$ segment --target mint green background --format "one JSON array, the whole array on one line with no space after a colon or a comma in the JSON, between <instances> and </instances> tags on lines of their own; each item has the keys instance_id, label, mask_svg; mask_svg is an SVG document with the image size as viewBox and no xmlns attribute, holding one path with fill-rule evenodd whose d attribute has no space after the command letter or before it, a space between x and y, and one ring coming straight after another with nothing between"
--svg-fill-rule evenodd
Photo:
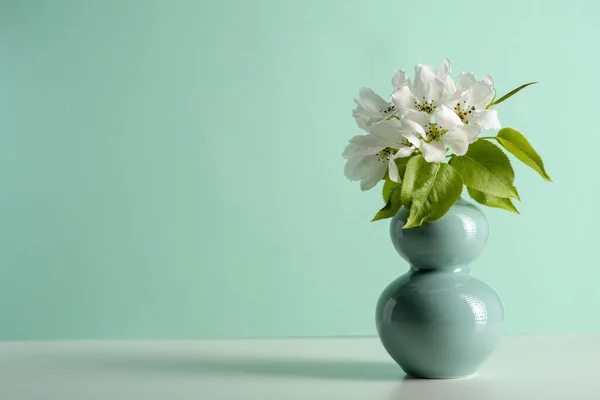
<instances>
[{"instance_id":1,"label":"mint green background","mask_svg":"<svg viewBox=\"0 0 600 400\"><path fill-rule=\"evenodd\" d=\"M351 117L352 99L362 84L388 95L392 71L421 62L438 65L448 55L456 72L465 69L494 75L500 94L532 79L541 82L498 108L502 123L523 131L543 156L555 183L549 185L524 166L516 165L522 216L487 209L492 231L488 246L473 272L496 289L505 302L508 333L544 333L600 330L597 256L598 132L597 122L599 3L594 0L417 2L413 1L304 0L136 1L0 1L0 339L77 338L156 338L343 335L374 334L374 306L383 288L406 268L389 242L387 222L368 223L380 205L379 190L363 193L343 177L341 152L348 138L360 132Z\"/></svg>"}]
</instances>

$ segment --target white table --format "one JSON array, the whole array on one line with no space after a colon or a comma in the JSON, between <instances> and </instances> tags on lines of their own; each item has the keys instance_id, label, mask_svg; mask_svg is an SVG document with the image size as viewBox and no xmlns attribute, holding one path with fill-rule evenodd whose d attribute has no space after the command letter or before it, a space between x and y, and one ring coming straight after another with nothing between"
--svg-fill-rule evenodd
<instances>
[{"instance_id":1,"label":"white table","mask_svg":"<svg viewBox=\"0 0 600 400\"><path fill-rule=\"evenodd\" d=\"M171 400L254 399L266 400L323 399L416 400L420 399L505 400L600 399L600 335L573 335L569 336L506 336L496 352L475 377L455 380L425 380L407 379L401 371L388 357L376 338L283 339L166 341L0 342L0 400L72 400L167 399Z\"/></svg>"}]
</instances>

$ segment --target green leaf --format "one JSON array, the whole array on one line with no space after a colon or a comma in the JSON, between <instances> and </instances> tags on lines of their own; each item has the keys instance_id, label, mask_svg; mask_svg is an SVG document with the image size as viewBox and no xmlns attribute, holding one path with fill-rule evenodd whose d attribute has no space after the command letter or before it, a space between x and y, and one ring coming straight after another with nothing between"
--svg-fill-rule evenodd
<instances>
[{"instance_id":1,"label":"green leaf","mask_svg":"<svg viewBox=\"0 0 600 400\"><path fill-rule=\"evenodd\" d=\"M402 189L401 199L404 205L410 204L409 216L403 228L408 228L420 226L425 222L432 222L442 217L458 199L462 191L463 182L459 174L448 163L427 163L422 155L417 155L408 162Z\"/></svg>"},{"instance_id":2,"label":"green leaf","mask_svg":"<svg viewBox=\"0 0 600 400\"><path fill-rule=\"evenodd\" d=\"M526 87L538 83L536 82L532 82L522 85L515 89L511 91L497 100L493 101L485 108L489 108L502 102L506 100Z\"/></svg>"},{"instance_id":3,"label":"green leaf","mask_svg":"<svg viewBox=\"0 0 600 400\"><path fill-rule=\"evenodd\" d=\"M460 175L467 186L494 196L505 198L515 198L519 199L518 193L513 184L514 180L514 172L507 156L500 148L492 143L482 139L480 139L470 145L466 154L462 156L456 156L451 159L450 163Z\"/></svg>"},{"instance_id":4,"label":"green leaf","mask_svg":"<svg viewBox=\"0 0 600 400\"><path fill-rule=\"evenodd\" d=\"M467 187L468 192L472 199L481 204L487 206L491 207L504 209L515 213L520 214L514 205L510 198L503 198L491 195L477 190L469 187Z\"/></svg>"},{"instance_id":5,"label":"green leaf","mask_svg":"<svg viewBox=\"0 0 600 400\"><path fill-rule=\"evenodd\" d=\"M401 185L400 183L394 182L390 180L389 181L389 178L385 180L382 190L382 195L384 203L388 202L393 191Z\"/></svg>"},{"instance_id":6,"label":"green leaf","mask_svg":"<svg viewBox=\"0 0 600 400\"><path fill-rule=\"evenodd\" d=\"M382 196L385 204L389 199L391 194L401 183L394 182L389 179L387 172L384 178L385 180L382 190ZM404 158L398 158L394 160L398 169L400 181L403 179L408 161L409 161L409 157Z\"/></svg>"},{"instance_id":7,"label":"green leaf","mask_svg":"<svg viewBox=\"0 0 600 400\"><path fill-rule=\"evenodd\" d=\"M402 206L402 202L398 201L394 203L389 199L384 207L378 211L378 212L371 221L372 222L393 217L396 215Z\"/></svg>"},{"instance_id":8,"label":"green leaf","mask_svg":"<svg viewBox=\"0 0 600 400\"><path fill-rule=\"evenodd\" d=\"M398 158L394 160L398 169L400 179L403 179L407 166L407 164L413 156L408 156L410 157Z\"/></svg>"},{"instance_id":9,"label":"green leaf","mask_svg":"<svg viewBox=\"0 0 600 400\"><path fill-rule=\"evenodd\" d=\"M401 198L402 184L393 182L393 181L386 180L384 187L384 201L386 201L385 205L374 217L371 222L383 219L390 218L396 215L402 206ZM388 189L390 189L388 198L385 199L386 195L385 192L386 188L385 185L388 184ZM393 186L392 190L390 188Z\"/></svg>"},{"instance_id":10,"label":"green leaf","mask_svg":"<svg viewBox=\"0 0 600 400\"><path fill-rule=\"evenodd\" d=\"M552 181L545 170L543 162L541 158L524 136L519 132L511 128L504 128L499 131L497 137L498 142L508 151L511 153L521 161L536 171L546 180L551 182Z\"/></svg>"}]
</instances>

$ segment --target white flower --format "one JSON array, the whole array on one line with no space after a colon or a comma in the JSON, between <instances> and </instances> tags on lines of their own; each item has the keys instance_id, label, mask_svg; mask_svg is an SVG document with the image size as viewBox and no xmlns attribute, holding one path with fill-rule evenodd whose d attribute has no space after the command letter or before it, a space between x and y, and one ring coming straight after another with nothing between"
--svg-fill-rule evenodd
<instances>
[{"instance_id":1,"label":"white flower","mask_svg":"<svg viewBox=\"0 0 600 400\"><path fill-rule=\"evenodd\" d=\"M368 132L373 125L379 122L387 119L397 114L396 107L385 100L378 95L371 89L363 87L359 92L359 99L353 99L357 105L352 114L360 128Z\"/></svg>"},{"instance_id":2,"label":"white flower","mask_svg":"<svg viewBox=\"0 0 600 400\"><path fill-rule=\"evenodd\" d=\"M397 71L392 80L394 87L391 100L398 110L403 126L424 141L420 147L427 162L439 162L444 160L447 147L456 155L464 155L470 143L478 139L482 129L500 129L496 110L485 110L494 95L493 79L487 75L479 82L472 73L463 73L459 76L455 85L450 75L451 71L449 59L445 59L439 71L427 65L418 64L415 68L415 78L413 84L403 71Z\"/></svg>"},{"instance_id":3,"label":"white flower","mask_svg":"<svg viewBox=\"0 0 600 400\"><path fill-rule=\"evenodd\" d=\"M427 65L419 64L415 67L415 76L412 83L404 70L397 71L392 78L393 92L391 96L392 105L368 88L361 88L359 99L355 99L357 106L353 111L353 115L359 127L369 134L352 137L343 154L347 161L345 167L345 175L349 180L360 181L361 190L367 190L375 186L385 175L387 170L390 179L398 182L399 178L395 158L410 156L416 149L420 150L427 162L442 162L446 158L448 149L458 156L466 154L469 144L477 140L483 129L501 129L496 110L486 110L495 93L493 79L488 74L478 81L472 73L460 73L455 84L452 78L450 60L444 59L439 70Z\"/></svg>"},{"instance_id":4,"label":"white flower","mask_svg":"<svg viewBox=\"0 0 600 400\"><path fill-rule=\"evenodd\" d=\"M463 123L458 115L445 105L441 105L431 115L425 112L416 112L406 116L402 121L403 128L414 135L421 138L422 142L420 148L426 161L431 162L439 162L444 161L446 154L446 148L448 148L456 155L464 155L467 151L472 136L477 134L478 129Z\"/></svg>"},{"instance_id":5,"label":"white flower","mask_svg":"<svg viewBox=\"0 0 600 400\"><path fill-rule=\"evenodd\" d=\"M449 107L458 115L463 122L484 129L496 130L501 128L496 110L485 109L491 101L495 91L492 76L486 75L478 82L472 73L463 72L458 77L456 83L456 92L451 94L451 99L445 104Z\"/></svg>"},{"instance_id":6,"label":"white flower","mask_svg":"<svg viewBox=\"0 0 600 400\"><path fill-rule=\"evenodd\" d=\"M415 78L413 84L407 77L405 71L401 70L396 72L392 80L394 91L392 94L392 101L398 110L401 117L419 112L433 113L447 98L448 94L453 94L455 90L454 84L450 75L451 69L449 59L444 59L439 72L429 65L419 64L415 67Z\"/></svg>"},{"instance_id":7,"label":"white flower","mask_svg":"<svg viewBox=\"0 0 600 400\"><path fill-rule=\"evenodd\" d=\"M396 118L391 120L385 120L373 125L368 135L360 135L352 138L342 154L347 160L344 171L346 177L353 181L360 181L361 190L368 190L375 186L384 176L387 169L391 180L398 182L399 178L397 168L394 159L411 155L420 144L420 140L409 130L404 129Z\"/></svg>"}]
</instances>

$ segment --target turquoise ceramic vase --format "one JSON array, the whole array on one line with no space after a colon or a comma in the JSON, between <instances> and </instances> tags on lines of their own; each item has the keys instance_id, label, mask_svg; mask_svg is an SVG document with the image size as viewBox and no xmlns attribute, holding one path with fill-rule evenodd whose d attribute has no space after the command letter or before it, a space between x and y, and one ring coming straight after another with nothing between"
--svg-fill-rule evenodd
<instances>
[{"instance_id":1,"label":"turquoise ceramic vase","mask_svg":"<svg viewBox=\"0 0 600 400\"><path fill-rule=\"evenodd\" d=\"M495 291L479 280L470 275L469 266L482 252L487 242L489 229L487 218L479 208L470 202L461 198L441 220L414 228L402 229L409 213L403 207L391 221L391 239L397 251L410 265L409 271L394 281L384 290L377 304L376 315L378 334L386 350L408 375L421 378L457 378L472 375L495 349L503 333L504 311L501 301Z\"/></svg>"}]
</instances>

